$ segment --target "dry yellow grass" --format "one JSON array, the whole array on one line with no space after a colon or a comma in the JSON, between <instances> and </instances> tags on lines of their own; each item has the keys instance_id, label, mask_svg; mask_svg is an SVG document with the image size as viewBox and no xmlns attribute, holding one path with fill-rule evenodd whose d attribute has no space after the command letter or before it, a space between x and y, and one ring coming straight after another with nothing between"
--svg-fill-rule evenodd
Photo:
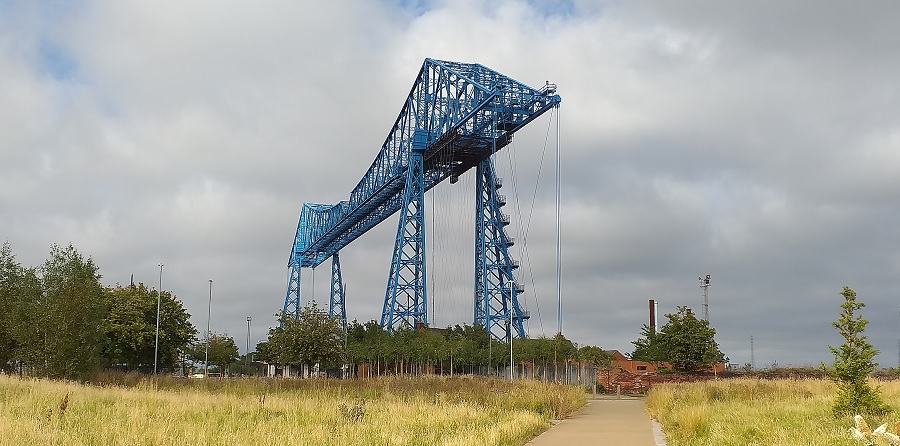
<instances>
[{"instance_id":1,"label":"dry yellow grass","mask_svg":"<svg viewBox=\"0 0 900 446\"><path fill-rule=\"evenodd\" d=\"M658 420L663 427L669 446L732 445L736 446L807 445L860 446L850 436L848 430L854 423L851 416L835 419L830 412L835 392L835 384L824 380L783 380L775 381L748 379L737 379L697 383L654 386L647 398L647 407L650 415ZM867 418L872 426L900 420L900 382L874 383L882 389L885 400L894 410L894 415Z\"/></svg>"},{"instance_id":2,"label":"dry yellow grass","mask_svg":"<svg viewBox=\"0 0 900 446\"><path fill-rule=\"evenodd\" d=\"M551 418L562 417L584 404L584 391L578 388L531 382L510 383L497 380L461 379L415 379L389 378L364 382L307 381L296 385L288 382L235 381L192 383L176 383L170 380L140 382L134 387L100 387L61 382L0 377L0 445L285 445L520 445L547 428Z\"/></svg>"}]
</instances>

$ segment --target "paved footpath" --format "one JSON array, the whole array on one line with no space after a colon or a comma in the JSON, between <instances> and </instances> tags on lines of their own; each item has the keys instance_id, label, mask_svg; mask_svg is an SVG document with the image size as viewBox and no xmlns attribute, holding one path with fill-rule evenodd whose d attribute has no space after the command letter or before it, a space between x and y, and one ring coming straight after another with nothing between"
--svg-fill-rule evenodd
<instances>
[{"instance_id":1,"label":"paved footpath","mask_svg":"<svg viewBox=\"0 0 900 446\"><path fill-rule=\"evenodd\" d=\"M665 441L657 424L656 428L646 411L643 398L633 398L600 397L591 399L581 411L560 422L526 444L526 446L559 446L616 445L639 446L664 446Z\"/></svg>"}]
</instances>

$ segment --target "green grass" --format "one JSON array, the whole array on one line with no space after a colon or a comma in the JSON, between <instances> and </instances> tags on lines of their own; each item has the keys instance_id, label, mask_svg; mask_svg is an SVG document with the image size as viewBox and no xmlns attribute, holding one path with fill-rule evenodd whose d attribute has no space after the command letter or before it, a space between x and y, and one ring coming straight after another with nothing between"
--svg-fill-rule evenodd
<instances>
[{"instance_id":1,"label":"green grass","mask_svg":"<svg viewBox=\"0 0 900 446\"><path fill-rule=\"evenodd\" d=\"M816 445L847 446L860 444L849 436L848 430L853 424L852 416L835 418L830 414L835 392L835 384L825 380L776 380L735 379L683 384L666 384L654 386L647 397L647 407L650 415L659 421L663 428L669 446L697 446L704 445L727 446ZM878 383L872 382L881 388L886 402L893 410L895 414L882 417L866 417L871 427L887 422L892 426L900 417L900 382Z\"/></svg>"},{"instance_id":2,"label":"green grass","mask_svg":"<svg viewBox=\"0 0 900 446\"><path fill-rule=\"evenodd\" d=\"M521 445L547 428L551 419L562 418L585 404L585 393L579 388L528 381L510 383L505 381L468 378L387 378L364 381L302 380L192 380L124 378L115 385L90 386L73 383L0 377L0 445L285 445L467 445L471 444Z\"/></svg>"}]
</instances>

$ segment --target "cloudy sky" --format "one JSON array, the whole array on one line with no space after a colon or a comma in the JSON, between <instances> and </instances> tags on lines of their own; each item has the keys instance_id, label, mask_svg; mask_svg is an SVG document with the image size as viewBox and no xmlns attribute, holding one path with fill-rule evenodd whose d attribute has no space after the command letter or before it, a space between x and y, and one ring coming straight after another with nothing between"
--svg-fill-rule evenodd
<instances>
[{"instance_id":1,"label":"cloudy sky","mask_svg":"<svg viewBox=\"0 0 900 446\"><path fill-rule=\"evenodd\" d=\"M563 100L559 114L547 114L516 135L515 143L497 156L517 244L532 337L556 333L554 174L558 122L560 146L563 334L576 342L629 352L647 318L647 299L657 299L664 314L683 304L702 312L702 293L696 277L710 273L709 312L721 349L735 364L751 363L751 335L756 366L830 363L828 347L843 341L829 324L837 318L844 284L857 290L881 364L895 367L900 359L900 174L900 8L892 2L783 2L531 0L159 1L80 0L0 1L0 233L24 265L39 265L53 244L72 244L100 266L104 284L159 281L159 263L164 263L162 283L184 302L197 327L205 327L212 278L211 329L233 335L244 352L247 316L253 317L253 344L262 339L284 303L288 257L302 202L332 203L346 199L379 150L425 57L480 63L534 87L554 81ZM472 322L472 178L439 187L428 195L430 310L437 326ZM380 317L396 224L395 216L341 251L349 318L364 321ZM303 299L327 303L329 267L303 271Z\"/></svg>"}]
</instances>

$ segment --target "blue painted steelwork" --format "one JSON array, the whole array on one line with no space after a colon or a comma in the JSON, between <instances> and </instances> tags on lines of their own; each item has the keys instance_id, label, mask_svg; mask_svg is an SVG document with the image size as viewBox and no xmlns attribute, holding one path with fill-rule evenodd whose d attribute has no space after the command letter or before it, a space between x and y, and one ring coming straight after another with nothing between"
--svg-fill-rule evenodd
<instances>
[{"instance_id":1,"label":"blue painted steelwork","mask_svg":"<svg viewBox=\"0 0 900 446\"><path fill-rule=\"evenodd\" d=\"M329 316L340 320L345 331L347 328L347 323L345 303L345 287L342 278L338 251L332 257L331 292L329 306Z\"/></svg>"},{"instance_id":2,"label":"blue painted steelwork","mask_svg":"<svg viewBox=\"0 0 900 446\"><path fill-rule=\"evenodd\" d=\"M509 249L516 241L507 235L505 228L510 222L509 216L501 212L501 208L506 204L506 198L496 192L502 187L502 183L495 173L492 162L489 158L482 161L477 167L476 189L475 274L474 325L485 328L496 340L504 342L512 335L522 339L526 337L523 322L529 317L521 308L517 297L524 292L524 287L516 282L513 272L520 264L510 256ZM509 333L511 320L513 334Z\"/></svg>"},{"instance_id":3,"label":"blue painted steelwork","mask_svg":"<svg viewBox=\"0 0 900 446\"><path fill-rule=\"evenodd\" d=\"M288 265L291 268L285 301L282 312L297 319L301 305L300 281L301 267L314 266L318 265L307 265L303 263L302 253L308 249L309 243L308 235L315 232L317 228L332 224L342 216L347 205L346 200L334 205L305 203L302 207L292 250Z\"/></svg>"},{"instance_id":4,"label":"blue painted steelwork","mask_svg":"<svg viewBox=\"0 0 900 446\"><path fill-rule=\"evenodd\" d=\"M415 326L416 322L427 323L424 251L425 230L423 209L423 193L448 178L453 182L462 174L507 145L515 132L560 102L554 86L549 83L540 89L532 88L481 65L426 59L423 64L399 115L375 159L347 200L335 205L304 204L288 264L293 269L285 300L285 313L295 314L299 301L299 268L316 266L398 210L404 209L399 226L382 320L388 330L397 325Z\"/></svg>"},{"instance_id":5,"label":"blue painted steelwork","mask_svg":"<svg viewBox=\"0 0 900 446\"><path fill-rule=\"evenodd\" d=\"M287 294L283 308L282 314L291 316L296 320L299 316L299 310L301 306L300 284L301 268L299 262L292 262L289 264L290 270L290 275L288 281L288 289Z\"/></svg>"},{"instance_id":6,"label":"blue painted steelwork","mask_svg":"<svg viewBox=\"0 0 900 446\"><path fill-rule=\"evenodd\" d=\"M425 246L424 189L424 175L422 153L425 144L415 140L411 153L400 217L381 320L381 326L391 332L395 326L402 325L413 327L428 325Z\"/></svg>"}]
</instances>

